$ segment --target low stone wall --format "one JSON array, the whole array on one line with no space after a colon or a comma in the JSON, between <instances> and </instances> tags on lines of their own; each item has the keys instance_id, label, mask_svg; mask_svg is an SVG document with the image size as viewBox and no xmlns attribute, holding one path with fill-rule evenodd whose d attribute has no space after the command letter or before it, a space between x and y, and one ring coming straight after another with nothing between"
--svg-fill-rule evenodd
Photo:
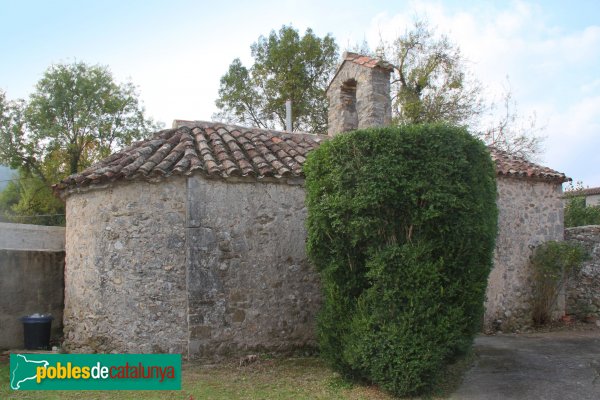
<instances>
[{"instance_id":1,"label":"low stone wall","mask_svg":"<svg viewBox=\"0 0 600 400\"><path fill-rule=\"evenodd\" d=\"M590 316L600 317L600 225L592 225L565 229L565 239L573 243L578 243L584 246L589 254L589 259L583 263L581 270L570 279L566 287L566 312L579 318L584 318Z\"/></svg>"},{"instance_id":2,"label":"low stone wall","mask_svg":"<svg viewBox=\"0 0 600 400\"><path fill-rule=\"evenodd\" d=\"M60 227L49 227L43 226L0 223L0 349L15 348L23 348L23 325L18 318L23 316L38 313L49 313L54 316L52 337L56 339L62 336L62 321L64 302L64 281L63 276L65 255L64 250L64 239L65 229Z\"/></svg>"}]
</instances>

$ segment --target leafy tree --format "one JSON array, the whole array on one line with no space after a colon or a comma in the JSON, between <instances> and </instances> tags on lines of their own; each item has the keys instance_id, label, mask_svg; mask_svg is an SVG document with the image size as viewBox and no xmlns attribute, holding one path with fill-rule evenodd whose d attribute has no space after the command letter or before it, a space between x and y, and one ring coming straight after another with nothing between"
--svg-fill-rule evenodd
<instances>
[{"instance_id":1,"label":"leafy tree","mask_svg":"<svg viewBox=\"0 0 600 400\"><path fill-rule=\"evenodd\" d=\"M29 148L25 148L24 114L25 104L24 100L8 100L4 92L0 89L0 163L5 164L13 168L23 167L29 170L36 170L38 166L34 159L27 156L26 154L30 154L34 152L29 144ZM36 171L40 176L42 171Z\"/></svg>"},{"instance_id":2,"label":"leafy tree","mask_svg":"<svg viewBox=\"0 0 600 400\"><path fill-rule=\"evenodd\" d=\"M17 179L9 182L5 189L0 193L0 220L5 220L13 222L22 223L44 225L64 225L65 221L64 210L64 205L61 200L54 195L51 188L43 181L39 177L20 171Z\"/></svg>"},{"instance_id":3,"label":"leafy tree","mask_svg":"<svg viewBox=\"0 0 600 400\"><path fill-rule=\"evenodd\" d=\"M25 119L33 140L43 157L54 153L65 158L69 173L75 173L106 156L116 149L142 137L154 127L151 121L144 118L143 109L140 105L135 88L131 83L116 84L108 68L101 66L90 66L83 63L75 63L67 65L61 64L50 67L38 83L26 110Z\"/></svg>"},{"instance_id":4,"label":"leafy tree","mask_svg":"<svg viewBox=\"0 0 600 400\"><path fill-rule=\"evenodd\" d=\"M19 202L19 191L18 187L15 183L15 181L8 181L2 191L0 191L0 222L7 222L11 221L12 207Z\"/></svg>"},{"instance_id":5,"label":"leafy tree","mask_svg":"<svg viewBox=\"0 0 600 400\"><path fill-rule=\"evenodd\" d=\"M572 227L590 225L600 225L600 206L586 206L586 202L585 195L581 192L584 188L583 183L579 181L574 185L571 183L569 188L566 190L565 195L567 199L565 207L564 218L565 227Z\"/></svg>"},{"instance_id":6,"label":"leafy tree","mask_svg":"<svg viewBox=\"0 0 600 400\"><path fill-rule=\"evenodd\" d=\"M285 129L285 103L289 98L292 102L292 127L294 131L305 131L317 133L327 132L327 103L325 91L335 69L337 60L337 46L331 34L319 39L309 28L301 38L296 28L284 26L278 32L272 31L267 38L262 36L251 47L251 53L255 63L249 68L245 67L239 59L234 60L220 82L219 96L215 103L221 111L214 116L219 119L271 129Z\"/></svg>"},{"instance_id":7,"label":"leafy tree","mask_svg":"<svg viewBox=\"0 0 600 400\"><path fill-rule=\"evenodd\" d=\"M159 126L146 118L135 88L131 83L117 84L107 67L76 62L71 64L56 64L47 69L28 102L22 100L8 101L4 92L0 92L0 162L20 170L20 178L30 180L27 184L18 185L20 199L17 206L11 206L12 211L20 215L47 214L51 202L48 196L51 184L70 174L79 172L117 149L142 137ZM40 184L46 187L43 191Z\"/></svg>"},{"instance_id":8,"label":"leafy tree","mask_svg":"<svg viewBox=\"0 0 600 400\"><path fill-rule=\"evenodd\" d=\"M444 35L436 37L434 31L429 28L426 22L416 21L414 27L396 39L387 52L391 52L390 59L395 66L395 76L392 82L394 114L397 124L416 123L443 122L455 124L467 124L483 112L480 83L468 77L465 66L465 61L457 47Z\"/></svg>"}]
</instances>

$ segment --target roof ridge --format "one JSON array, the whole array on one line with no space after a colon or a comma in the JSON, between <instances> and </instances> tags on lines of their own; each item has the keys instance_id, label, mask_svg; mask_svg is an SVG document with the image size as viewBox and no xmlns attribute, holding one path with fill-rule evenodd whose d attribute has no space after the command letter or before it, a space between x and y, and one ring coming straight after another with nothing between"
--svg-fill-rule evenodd
<instances>
[{"instance_id":1,"label":"roof ridge","mask_svg":"<svg viewBox=\"0 0 600 400\"><path fill-rule=\"evenodd\" d=\"M565 195L572 196L584 196L599 195L600 193L600 187L593 187L589 188L576 188L572 190L565 191Z\"/></svg>"},{"instance_id":2,"label":"roof ridge","mask_svg":"<svg viewBox=\"0 0 600 400\"><path fill-rule=\"evenodd\" d=\"M215 121L193 120L187 120L175 119L171 129L176 129L183 126L187 126L191 129L195 128L193 127L218 129L214 127L222 127L229 131L234 130L240 130L243 134L243 131L254 131L275 134L279 136L282 135L298 135L317 138L322 138L326 139L331 138L325 134L319 134L301 131L295 131L291 132L279 130L255 127L251 127Z\"/></svg>"}]
</instances>

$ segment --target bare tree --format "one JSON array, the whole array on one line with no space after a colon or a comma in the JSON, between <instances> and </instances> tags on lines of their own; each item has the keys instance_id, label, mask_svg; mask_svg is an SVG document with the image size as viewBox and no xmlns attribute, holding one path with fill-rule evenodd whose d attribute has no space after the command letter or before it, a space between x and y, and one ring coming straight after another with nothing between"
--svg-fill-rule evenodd
<instances>
[{"instance_id":1,"label":"bare tree","mask_svg":"<svg viewBox=\"0 0 600 400\"><path fill-rule=\"evenodd\" d=\"M537 125L536 112L524 117L518 111L517 103L514 99L512 90L509 85L501 96L499 103L492 101L488 107L489 122L482 124L482 128L476 131L478 136L487 144L494 147L520 157L534 161L539 160L540 156L543 151L543 143L546 137L541 134L544 128Z\"/></svg>"}]
</instances>

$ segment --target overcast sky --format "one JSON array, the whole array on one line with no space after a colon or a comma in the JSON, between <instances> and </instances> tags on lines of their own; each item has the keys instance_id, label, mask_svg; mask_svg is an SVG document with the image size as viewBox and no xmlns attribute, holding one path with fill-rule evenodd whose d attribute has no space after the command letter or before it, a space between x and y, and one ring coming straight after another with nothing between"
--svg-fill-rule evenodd
<instances>
[{"instance_id":1,"label":"overcast sky","mask_svg":"<svg viewBox=\"0 0 600 400\"><path fill-rule=\"evenodd\" d=\"M117 81L131 80L138 87L149 116L170 126L173 119L209 120L216 109L214 105L220 79L234 58L239 57L250 66L250 45L260 36L289 23L302 32L309 26L320 36L331 32L342 50L366 39L373 48L381 38L392 40L408 28L415 16L426 17L438 32L445 33L461 48L473 73L491 93L498 93L509 79L520 114L527 116L534 112L547 137L541 162L591 186L600 186L600 2L594 1L392 1L259 1L133 1L129 0L77 1L21 1L0 0L0 86L11 99L27 97L47 67L54 63L78 61L109 66Z\"/></svg>"}]
</instances>

